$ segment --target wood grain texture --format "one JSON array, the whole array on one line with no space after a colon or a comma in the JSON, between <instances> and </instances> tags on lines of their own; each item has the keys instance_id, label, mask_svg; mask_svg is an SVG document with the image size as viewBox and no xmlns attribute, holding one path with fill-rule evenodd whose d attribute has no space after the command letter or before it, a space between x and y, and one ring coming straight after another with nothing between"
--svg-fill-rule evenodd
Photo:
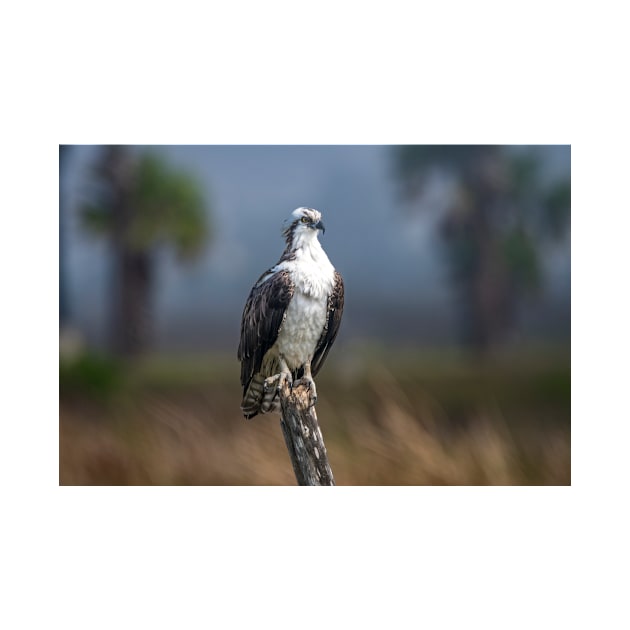
<instances>
[{"instance_id":1,"label":"wood grain texture","mask_svg":"<svg viewBox=\"0 0 630 630\"><path fill-rule=\"evenodd\" d=\"M309 393L306 385L300 384L292 389L285 383L280 392L280 400L282 412L281 426L298 485L317 486L331 486L335 485L333 474L328 460L327 453L317 418L314 406L309 407Z\"/></svg>"}]
</instances>

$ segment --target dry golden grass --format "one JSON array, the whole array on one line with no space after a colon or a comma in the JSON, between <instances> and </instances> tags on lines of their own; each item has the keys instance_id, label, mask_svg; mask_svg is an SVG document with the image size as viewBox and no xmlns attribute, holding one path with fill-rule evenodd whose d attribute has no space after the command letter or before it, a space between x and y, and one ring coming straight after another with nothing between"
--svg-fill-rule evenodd
<instances>
[{"instance_id":1,"label":"dry golden grass","mask_svg":"<svg viewBox=\"0 0 630 630\"><path fill-rule=\"evenodd\" d=\"M417 382L403 383L382 368L354 384L345 385L328 378L321 386L318 414L337 485L512 484L570 484L570 429L567 409L539 402L532 406L498 404L491 396L446 408L428 388ZM276 414L245 421L239 413L239 390L219 380L206 386L146 387L105 402L82 396L62 396L60 407L60 484L220 485L295 485L295 480Z\"/></svg>"}]
</instances>

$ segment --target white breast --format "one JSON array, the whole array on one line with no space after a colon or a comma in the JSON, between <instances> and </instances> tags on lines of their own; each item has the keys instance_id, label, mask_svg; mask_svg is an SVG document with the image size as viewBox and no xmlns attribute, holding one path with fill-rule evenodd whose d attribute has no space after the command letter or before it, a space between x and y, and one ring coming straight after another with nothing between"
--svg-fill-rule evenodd
<instances>
[{"instance_id":1,"label":"white breast","mask_svg":"<svg viewBox=\"0 0 630 630\"><path fill-rule=\"evenodd\" d=\"M315 349L323 331L327 315L328 298L334 288L334 268L318 242L315 238L311 244L296 251L295 259L281 262L274 271L285 269L290 273L294 286L294 295L287 309L286 317L277 341L278 350L285 358L290 369L296 369L312 359Z\"/></svg>"},{"instance_id":2,"label":"white breast","mask_svg":"<svg viewBox=\"0 0 630 630\"><path fill-rule=\"evenodd\" d=\"M314 352L323 330L327 313L327 297L315 297L296 291L288 307L286 317L277 341L278 349L285 359L290 369L296 369L312 359Z\"/></svg>"}]
</instances>

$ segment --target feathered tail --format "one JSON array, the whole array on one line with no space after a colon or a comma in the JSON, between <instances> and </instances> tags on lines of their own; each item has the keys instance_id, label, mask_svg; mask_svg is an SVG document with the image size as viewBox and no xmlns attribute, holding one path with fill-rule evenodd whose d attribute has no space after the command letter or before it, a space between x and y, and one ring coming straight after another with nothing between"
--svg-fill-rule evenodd
<instances>
[{"instance_id":1,"label":"feathered tail","mask_svg":"<svg viewBox=\"0 0 630 630\"><path fill-rule=\"evenodd\" d=\"M260 413L263 414L280 410L277 391L274 386L265 392L264 385L265 377L260 373L256 373L253 377L248 386L243 397L241 408L246 419L251 419Z\"/></svg>"}]
</instances>

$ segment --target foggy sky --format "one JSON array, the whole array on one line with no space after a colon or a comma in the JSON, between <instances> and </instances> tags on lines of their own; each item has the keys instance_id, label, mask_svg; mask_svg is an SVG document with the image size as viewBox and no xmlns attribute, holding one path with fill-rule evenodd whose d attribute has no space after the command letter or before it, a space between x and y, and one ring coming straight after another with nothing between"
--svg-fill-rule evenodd
<instances>
[{"instance_id":1,"label":"foggy sky","mask_svg":"<svg viewBox=\"0 0 630 630\"><path fill-rule=\"evenodd\" d=\"M326 232L320 239L333 264L342 272L346 285L346 310L340 340L378 334L385 323L403 329L416 328L425 330L418 338L437 336L446 340L453 335L454 320L451 288L446 281L430 211L410 219L399 202L392 172L390 146L167 146L150 148L161 153L169 164L189 171L203 187L215 237L201 258L188 266L176 265L171 251L160 252L156 301L158 340L163 347L230 347L236 343L242 308L252 284L264 270L276 263L284 245L280 232L283 222L295 207L310 206L322 211ZM78 209L86 193L91 164L98 156L100 147L80 146L71 151L63 187L67 220L66 244L71 319L95 342L103 339L109 314L108 289L110 262L107 243L86 235L79 227ZM566 318L570 291L570 255L568 244L550 253L546 262L549 269L546 295L537 309L552 308ZM569 175L570 147L545 147L548 178Z\"/></svg>"}]
</instances>

